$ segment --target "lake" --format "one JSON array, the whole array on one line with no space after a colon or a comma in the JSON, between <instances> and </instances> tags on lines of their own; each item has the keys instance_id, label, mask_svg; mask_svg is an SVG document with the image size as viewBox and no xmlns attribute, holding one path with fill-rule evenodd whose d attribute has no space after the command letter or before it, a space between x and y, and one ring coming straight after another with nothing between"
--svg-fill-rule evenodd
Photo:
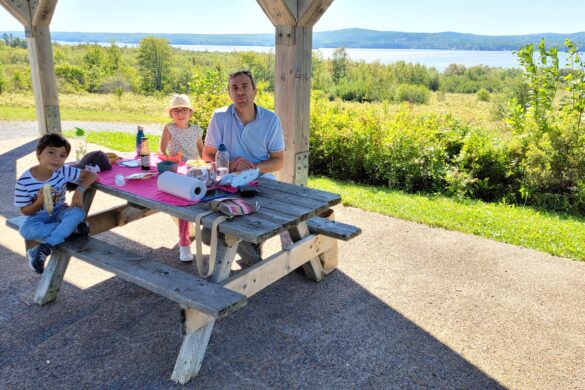
<instances>
[{"instance_id":1,"label":"lake","mask_svg":"<svg viewBox=\"0 0 585 390\"><path fill-rule=\"evenodd\" d=\"M415 49L377 49L347 48L346 51L351 59L355 61L364 61L368 63L378 61L384 64L389 64L401 61L416 63L435 68L440 71L444 71L450 63L462 64L468 67L479 65L507 68L519 67L516 55L511 51L488 51L466 50L437 50ZM171 45L184 50L197 51L224 52L244 51L265 52L274 52L274 47L260 46L231 46L209 45ZM313 51L324 58L331 58L336 48L320 48ZM566 60L566 53L559 52L560 67L564 65ZM54 41L61 44L68 45L82 44L80 42ZM137 47L139 44L123 43L116 43L120 46ZM97 43L103 46L109 46L110 43Z\"/></svg>"}]
</instances>

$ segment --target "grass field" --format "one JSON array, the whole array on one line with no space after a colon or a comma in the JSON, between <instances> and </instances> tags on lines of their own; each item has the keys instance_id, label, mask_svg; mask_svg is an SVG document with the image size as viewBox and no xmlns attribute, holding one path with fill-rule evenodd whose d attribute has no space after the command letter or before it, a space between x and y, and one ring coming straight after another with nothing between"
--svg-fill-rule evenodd
<instances>
[{"instance_id":1,"label":"grass field","mask_svg":"<svg viewBox=\"0 0 585 390\"><path fill-rule=\"evenodd\" d=\"M150 97L125 93L119 98L112 94L84 94L76 95L60 94L59 101L62 120L111 121L142 123L165 123L168 118L163 110L168 103L168 96L156 97ZM433 93L429 105L416 105L412 107L414 114L445 114L450 113L457 118L473 127L481 127L501 132L505 129L503 123L495 118L494 112L496 103L492 101L488 102L479 101L474 94L443 94ZM34 120L36 116L33 94L20 94L2 93L0 97L0 120ZM401 105L388 103L342 103L348 107L368 105L372 106L385 113L393 114L399 111Z\"/></svg>"}]
</instances>

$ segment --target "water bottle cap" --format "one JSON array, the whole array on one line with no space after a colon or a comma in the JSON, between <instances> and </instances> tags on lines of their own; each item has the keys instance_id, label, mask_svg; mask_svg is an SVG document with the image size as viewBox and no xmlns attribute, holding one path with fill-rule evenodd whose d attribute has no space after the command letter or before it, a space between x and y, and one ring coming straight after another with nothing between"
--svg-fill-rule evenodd
<instances>
[{"instance_id":1,"label":"water bottle cap","mask_svg":"<svg viewBox=\"0 0 585 390\"><path fill-rule=\"evenodd\" d=\"M219 145L218 151L223 152L227 151L227 148L226 147L223 143Z\"/></svg>"},{"instance_id":2,"label":"water bottle cap","mask_svg":"<svg viewBox=\"0 0 585 390\"><path fill-rule=\"evenodd\" d=\"M144 128L143 127L143 126L138 125L137 128L137 129L140 133L141 130L142 132Z\"/></svg>"}]
</instances>

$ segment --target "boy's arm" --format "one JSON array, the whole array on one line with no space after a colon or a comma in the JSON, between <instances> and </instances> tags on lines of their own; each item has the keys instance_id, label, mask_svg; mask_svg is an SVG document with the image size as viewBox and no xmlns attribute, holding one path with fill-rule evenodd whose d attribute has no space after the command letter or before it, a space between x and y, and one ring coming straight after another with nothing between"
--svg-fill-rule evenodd
<instances>
[{"instance_id":1,"label":"boy's arm","mask_svg":"<svg viewBox=\"0 0 585 390\"><path fill-rule=\"evenodd\" d=\"M85 170L81 170L80 175L80 181L78 186L75 190L71 202L71 207L83 207L83 194L87 188L97 180L97 174L93 172Z\"/></svg>"},{"instance_id":2,"label":"boy's arm","mask_svg":"<svg viewBox=\"0 0 585 390\"><path fill-rule=\"evenodd\" d=\"M36 213L43 208L44 200L43 193L43 189L41 188L38 193L36 198L34 202L26 206L21 207L20 209L23 215L29 216L34 214Z\"/></svg>"}]
</instances>

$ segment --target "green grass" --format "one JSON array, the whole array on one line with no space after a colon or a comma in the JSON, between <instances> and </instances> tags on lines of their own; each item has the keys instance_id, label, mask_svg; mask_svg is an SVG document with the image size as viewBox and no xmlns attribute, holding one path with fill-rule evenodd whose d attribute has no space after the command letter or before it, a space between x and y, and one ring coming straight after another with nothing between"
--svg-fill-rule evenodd
<instances>
[{"instance_id":1,"label":"green grass","mask_svg":"<svg viewBox=\"0 0 585 390\"><path fill-rule=\"evenodd\" d=\"M382 187L350 183L319 177L312 177L309 181L310 187L341 194L344 205L355 207L399 218L480 236L495 240L542 251L555 255L581 260L585 260L585 219L572 217L560 214L538 212L531 208L473 201L458 201L444 196L416 195L402 193Z\"/></svg>"}]
</instances>

